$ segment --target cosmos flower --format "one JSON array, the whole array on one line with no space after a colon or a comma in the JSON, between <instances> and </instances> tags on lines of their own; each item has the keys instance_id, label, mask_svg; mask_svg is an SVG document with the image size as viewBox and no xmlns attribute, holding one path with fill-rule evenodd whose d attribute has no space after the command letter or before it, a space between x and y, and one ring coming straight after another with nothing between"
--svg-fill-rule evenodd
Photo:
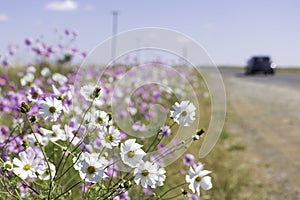
<instances>
[{"instance_id":1,"label":"cosmos flower","mask_svg":"<svg viewBox=\"0 0 300 200\"><path fill-rule=\"evenodd\" d=\"M188 166L190 166L194 164L194 156L191 154L186 154L183 159L183 163Z\"/></svg>"},{"instance_id":2,"label":"cosmos flower","mask_svg":"<svg viewBox=\"0 0 300 200\"><path fill-rule=\"evenodd\" d=\"M33 148L38 146L38 142L39 142L42 146L46 146L47 145L49 141L48 137L45 137L41 135L36 133L34 137L34 134L33 133L31 134L29 134L26 139L23 139L23 141L26 140L27 140L27 141L29 145L29 146ZM38 141L37 143L37 139Z\"/></svg>"},{"instance_id":3,"label":"cosmos flower","mask_svg":"<svg viewBox=\"0 0 300 200\"><path fill-rule=\"evenodd\" d=\"M5 161L7 162L4 162L2 166L5 170L10 171L14 170L13 169L13 164L9 161Z\"/></svg>"},{"instance_id":4,"label":"cosmos flower","mask_svg":"<svg viewBox=\"0 0 300 200\"><path fill-rule=\"evenodd\" d=\"M109 162L103 157L100 157L99 159L99 154L95 153L89 154L91 153L84 153L80 159L79 160L77 166L74 165L74 168L78 170L79 170L79 174L82 179L87 181L88 182L96 183L103 179L104 173L104 169L108 166Z\"/></svg>"},{"instance_id":5,"label":"cosmos flower","mask_svg":"<svg viewBox=\"0 0 300 200\"><path fill-rule=\"evenodd\" d=\"M135 167L141 162L142 158L147 154L140 148L143 146L135 142L137 140L135 139L129 139L125 141L125 142L121 144L120 151L121 151L120 153L122 161L127 165L134 168Z\"/></svg>"},{"instance_id":6,"label":"cosmos flower","mask_svg":"<svg viewBox=\"0 0 300 200\"><path fill-rule=\"evenodd\" d=\"M25 40L25 44L28 46L30 46L32 44L33 40L31 37L27 37Z\"/></svg>"},{"instance_id":7,"label":"cosmos flower","mask_svg":"<svg viewBox=\"0 0 300 200\"><path fill-rule=\"evenodd\" d=\"M42 98L43 92L40 88L36 86L32 86L29 91L28 96L27 94L27 98L29 101L36 102L40 100Z\"/></svg>"},{"instance_id":8,"label":"cosmos flower","mask_svg":"<svg viewBox=\"0 0 300 200\"><path fill-rule=\"evenodd\" d=\"M24 86L33 82L34 78L34 75L31 73L27 73L24 77L20 79L20 82L22 86Z\"/></svg>"},{"instance_id":9,"label":"cosmos flower","mask_svg":"<svg viewBox=\"0 0 300 200\"><path fill-rule=\"evenodd\" d=\"M85 100L90 102L94 101L98 101L97 100L101 95L102 97L102 91L100 87L98 86L86 85L82 87L81 87L80 91L81 95L85 98Z\"/></svg>"},{"instance_id":10,"label":"cosmos flower","mask_svg":"<svg viewBox=\"0 0 300 200\"><path fill-rule=\"evenodd\" d=\"M162 137L169 137L171 134L171 130L169 126L164 126L159 133Z\"/></svg>"},{"instance_id":11,"label":"cosmos flower","mask_svg":"<svg viewBox=\"0 0 300 200\"><path fill-rule=\"evenodd\" d=\"M152 188L155 188L159 178L158 173L158 165L155 163L150 163L149 161L143 162L145 161L141 161L138 166L134 171L134 179L135 183L139 185L140 184L143 188L147 188L148 186Z\"/></svg>"},{"instance_id":12,"label":"cosmos flower","mask_svg":"<svg viewBox=\"0 0 300 200\"><path fill-rule=\"evenodd\" d=\"M28 178L35 178L37 177L35 172L37 172L40 162L41 161L39 157L36 157L36 155L34 151L31 147L28 147L27 149L19 154L20 159L16 158L13 159L13 163L16 167L13 168L13 172L18 175L18 176L24 180Z\"/></svg>"},{"instance_id":13,"label":"cosmos flower","mask_svg":"<svg viewBox=\"0 0 300 200\"><path fill-rule=\"evenodd\" d=\"M68 81L67 77L59 73L55 73L52 75L52 79L57 82L61 85L63 85Z\"/></svg>"},{"instance_id":14,"label":"cosmos flower","mask_svg":"<svg viewBox=\"0 0 300 200\"><path fill-rule=\"evenodd\" d=\"M50 76L51 72L49 68L45 67L40 71L42 72L40 72L42 76L46 77Z\"/></svg>"},{"instance_id":15,"label":"cosmos flower","mask_svg":"<svg viewBox=\"0 0 300 200\"><path fill-rule=\"evenodd\" d=\"M72 95L70 89L66 89L58 90L55 85L52 85L53 93L54 94L53 97L57 98L57 99L62 101L63 110L65 113L69 113L69 105L73 104L72 103Z\"/></svg>"},{"instance_id":16,"label":"cosmos flower","mask_svg":"<svg viewBox=\"0 0 300 200\"><path fill-rule=\"evenodd\" d=\"M85 126L78 124L75 121L71 120L72 121L68 124L70 125L65 124L64 128L66 135L67 139L74 145L76 145L80 143L86 132L86 130Z\"/></svg>"},{"instance_id":17,"label":"cosmos flower","mask_svg":"<svg viewBox=\"0 0 300 200\"><path fill-rule=\"evenodd\" d=\"M157 172L158 176L158 179L156 183L156 186L163 186L163 182L165 181L166 177L165 172L166 174L166 170L163 168L159 168Z\"/></svg>"},{"instance_id":18,"label":"cosmos flower","mask_svg":"<svg viewBox=\"0 0 300 200\"><path fill-rule=\"evenodd\" d=\"M40 128L41 131L44 136L50 140L50 141L55 142L59 140L65 141L66 139L66 135L64 131L60 128L60 124L56 125L54 125L52 126L52 130L44 129L45 128Z\"/></svg>"},{"instance_id":19,"label":"cosmos flower","mask_svg":"<svg viewBox=\"0 0 300 200\"><path fill-rule=\"evenodd\" d=\"M177 101L173 106L173 107L175 110L176 111L171 111L171 115L170 115L174 120L176 123L181 124L184 126L189 126L195 119L195 115L196 107L191 102L187 101L183 101L179 104Z\"/></svg>"},{"instance_id":20,"label":"cosmos flower","mask_svg":"<svg viewBox=\"0 0 300 200\"><path fill-rule=\"evenodd\" d=\"M46 98L40 102L40 107L39 114L41 114L41 117L45 118L43 119L48 119L51 121L56 121L59 117L62 111L62 102L56 98L48 97Z\"/></svg>"},{"instance_id":21,"label":"cosmos flower","mask_svg":"<svg viewBox=\"0 0 300 200\"><path fill-rule=\"evenodd\" d=\"M118 146L121 141L121 137L120 132L118 129L113 126L108 127L110 128L105 127L101 127L99 134L100 141L103 146L107 148L112 149L113 146Z\"/></svg>"},{"instance_id":22,"label":"cosmos flower","mask_svg":"<svg viewBox=\"0 0 300 200\"><path fill-rule=\"evenodd\" d=\"M94 112L89 112L86 118L89 123L88 125L90 130L92 130L96 128L102 128L100 127L111 125L111 121L109 116L106 112L98 110Z\"/></svg>"},{"instance_id":23,"label":"cosmos flower","mask_svg":"<svg viewBox=\"0 0 300 200\"><path fill-rule=\"evenodd\" d=\"M211 178L210 176L206 176L212 171L204 170L203 169L204 165L203 164L199 164L199 165L195 167L191 166L188 172L190 174L186 175L186 182L189 183L189 189L191 189L193 193L197 192L198 196L200 196L200 187L204 190L208 190L212 188Z\"/></svg>"},{"instance_id":24,"label":"cosmos flower","mask_svg":"<svg viewBox=\"0 0 300 200\"><path fill-rule=\"evenodd\" d=\"M55 165L49 162L50 169L49 171L47 163L43 163L42 167L40 167L37 171L39 174L38 178L41 180L50 180L51 177L53 178L55 176L56 170ZM51 176L50 175L51 172Z\"/></svg>"},{"instance_id":25,"label":"cosmos flower","mask_svg":"<svg viewBox=\"0 0 300 200\"><path fill-rule=\"evenodd\" d=\"M4 86L8 84L9 82L9 77L7 76L0 76L0 86Z\"/></svg>"}]
</instances>

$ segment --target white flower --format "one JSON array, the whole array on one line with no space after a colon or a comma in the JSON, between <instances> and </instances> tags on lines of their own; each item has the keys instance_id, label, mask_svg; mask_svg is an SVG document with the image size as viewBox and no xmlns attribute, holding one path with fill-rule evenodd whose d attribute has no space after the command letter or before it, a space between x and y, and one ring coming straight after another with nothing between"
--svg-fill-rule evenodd
<instances>
[{"instance_id":1,"label":"white flower","mask_svg":"<svg viewBox=\"0 0 300 200\"><path fill-rule=\"evenodd\" d=\"M179 104L177 101L173 106L173 107L175 110L176 111L171 111L171 113L170 117L172 117L176 123L181 124L183 124L183 126L187 126L192 123L195 119L195 115L196 107L191 102L187 101L183 101Z\"/></svg>"},{"instance_id":2,"label":"white flower","mask_svg":"<svg viewBox=\"0 0 300 200\"><path fill-rule=\"evenodd\" d=\"M79 170L79 174L82 179L87 181L89 182L96 183L103 179L104 173L105 168L107 167L109 163L105 158L101 157L99 159L99 154L95 153L89 154L91 153L86 153L81 155L84 155L78 160L79 164L75 167L75 164L74 167L75 169Z\"/></svg>"},{"instance_id":3,"label":"white flower","mask_svg":"<svg viewBox=\"0 0 300 200\"><path fill-rule=\"evenodd\" d=\"M101 128L103 126L107 126L112 124L110 120L109 121L109 116L106 112L97 110L98 111L96 111L92 113L88 113L87 117L87 121L89 122L88 126L90 130L92 130L96 128Z\"/></svg>"},{"instance_id":4,"label":"white flower","mask_svg":"<svg viewBox=\"0 0 300 200\"><path fill-rule=\"evenodd\" d=\"M49 162L50 170L49 169L47 163L44 163L42 167L43 168L38 169L37 171L39 174L39 176L38 176L40 180L49 180L52 176L52 180L54 178L56 171L55 165ZM51 172L51 176L50 178L50 174Z\"/></svg>"},{"instance_id":5,"label":"white flower","mask_svg":"<svg viewBox=\"0 0 300 200\"><path fill-rule=\"evenodd\" d=\"M5 170L10 171L14 170L13 169L13 164L9 161L5 161L7 162L4 162L2 166Z\"/></svg>"},{"instance_id":6,"label":"white flower","mask_svg":"<svg viewBox=\"0 0 300 200\"><path fill-rule=\"evenodd\" d=\"M74 145L76 145L80 143L85 134L86 130L85 126L76 124L76 122L75 121L71 121L70 125L65 124L65 126L64 127L67 139ZM72 122L72 126L71 124Z\"/></svg>"},{"instance_id":7,"label":"white flower","mask_svg":"<svg viewBox=\"0 0 300 200\"><path fill-rule=\"evenodd\" d=\"M38 157L35 158L36 155L34 151L31 147L28 147L26 150L20 153L19 154L20 159L16 158L13 159L13 163L16 167L13 168L13 172L18 175L18 176L24 180L28 178L36 178L36 174L35 173L38 169L39 164L40 162L40 158Z\"/></svg>"},{"instance_id":8,"label":"white flower","mask_svg":"<svg viewBox=\"0 0 300 200\"><path fill-rule=\"evenodd\" d=\"M82 153L81 153L79 157L77 156L78 157L73 157L72 162L73 160L74 166L73 164L74 169L78 170L79 171L83 165L84 157L85 159L85 154L88 154L88 152L84 152Z\"/></svg>"},{"instance_id":9,"label":"white flower","mask_svg":"<svg viewBox=\"0 0 300 200\"><path fill-rule=\"evenodd\" d=\"M32 83L34 79L34 75L31 73L27 73L21 80L20 78L21 85L24 86L28 84L28 83Z\"/></svg>"},{"instance_id":10,"label":"white flower","mask_svg":"<svg viewBox=\"0 0 300 200\"><path fill-rule=\"evenodd\" d=\"M66 135L64 131L60 127L60 125L53 125L52 128L52 130L44 129L45 128L40 128L42 134L46 136L44 137L47 137L50 141L55 142L59 140L65 141L66 139Z\"/></svg>"},{"instance_id":11,"label":"white flower","mask_svg":"<svg viewBox=\"0 0 300 200\"><path fill-rule=\"evenodd\" d=\"M81 95L85 98L86 101L92 102L94 100L96 102L99 96L100 97L102 95L102 91L99 86L86 85L82 87L81 87L80 91ZM100 91L99 92L95 92L96 89Z\"/></svg>"},{"instance_id":12,"label":"white flower","mask_svg":"<svg viewBox=\"0 0 300 200\"><path fill-rule=\"evenodd\" d=\"M36 68L33 66L29 66L27 69L27 73L33 73L33 75L36 71Z\"/></svg>"},{"instance_id":13,"label":"white flower","mask_svg":"<svg viewBox=\"0 0 300 200\"><path fill-rule=\"evenodd\" d=\"M67 77L59 73L54 73L52 77L53 80L57 82L61 85L65 84L68 80Z\"/></svg>"},{"instance_id":14,"label":"white flower","mask_svg":"<svg viewBox=\"0 0 300 200\"><path fill-rule=\"evenodd\" d=\"M107 127L101 127L99 135L100 141L103 146L108 148L111 149L112 149L113 146L118 146L119 142L120 144L121 138L120 131L116 128L114 126L110 126L107 130Z\"/></svg>"},{"instance_id":15,"label":"white flower","mask_svg":"<svg viewBox=\"0 0 300 200\"><path fill-rule=\"evenodd\" d=\"M141 161L138 166L134 171L134 180L136 184L140 184L143 188L147 188L148 186L152 188L155 188L159 177L158 176L158 165L155 163L150 163L149 161L143 162L145 161Z\"/></svg>"},{"instance_id":16,"label":"white flower","mask_svg":"<svg viewBox=\"0 0 300 200\"><path fill-rule=\"evenodd\" d=\"M48 138L36 133L35 132L35 137L33 133L32 133L27 136L27 140L28 142L30 147L35 148L33 147L38 146L38 142L39 142L42 146L46 146L48 144L49 140ZM37 143L37 139L38 141Z\"/></svg>"},{"instance_id":17,"label":"white flower","mask_svg":"<svg viewBox=\"0 0 300 200\"><path fill-rule=\"evenodd\" d=\"M65 113L69 113L69 106L72 102L72 97L71 90L67 89L66 91L65 89L60 91L57 89L55 85L52 85L53 93L54 93L54 97L58 98L57 99L62 101L63 110Z\"/></svg>"},{"instance_id":18,"label":"white flower","mask_svg":"<svg viewBox=\"0 0 300 200\"><path fill-rule=\"evenodd\" d=\"M50 76L51 72L49 69L49 68L46 67L41 70L41 75L45 77L46 77Z\"/></svg>"},{"instance_id":19,"label":"white flower","mask_svg":"<svg viewBox=\"0 0 300 200\"><path fill-rule=\"evenodd\" d=\"M47 99L41 101L40 105L40 109L39 112L44 119L48 119L51 121L56 121L59 117L62 111L62 102L59 100L55 98L49 97L45 98Z\"/></svg>"},{"instance_id":20,"label":"white flower","mask_svg":"<svg viewBox=\"0 0 300 200\"><path fill-rule=\"evenodd\" d=\"M136 139L129 139L125 141L124 144L122 142L120 149L120 153L122 161L127 165L134 168L135 167L139 164L146 153L141 149L142 145L135 143Z\"/></svg>"},{"instance_id":21,"label":"white flower","mask_svg":"<svg viewBox=\"0 0 300 200\"><path fill-rule=\"evenodd\" d=\"M165 181L166 177L165 173L166 173L165 169L163 168L159 168L157 172L158 176L158 180L157 181L156 186L163 186L163 182Z\"/></svg>"},{"instance_id":22,"label":"white flower","mask_svg":"<svg viewBox=\"0 0 300 200\"><path fill-rule=\"evenodd\" d=\"M208 190L212 188L211 177L205 175L211 173L211 171L205 170L203 170L204 165L202 164L201 164L196 167L195 168L191 166L188 172L190 174L186 175L186 182L189 183L189 189L191 189L194 194L196 190L198 195L199 197L200 195L200 187L204 190Z\"/></svg>"}]
</instances>

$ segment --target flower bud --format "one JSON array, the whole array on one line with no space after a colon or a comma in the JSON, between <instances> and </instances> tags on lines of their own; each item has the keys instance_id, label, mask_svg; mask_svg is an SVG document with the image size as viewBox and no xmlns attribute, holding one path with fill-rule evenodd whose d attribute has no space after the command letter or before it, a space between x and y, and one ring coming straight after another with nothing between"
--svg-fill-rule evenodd
<instances>
[{"instance_id":1,"label":"flower bud","mask_svg":"<svg viewBox=\"0 0 300 200\"><path fill-rule=\"evenodd\" d=\"M22 141L22 145L25 149L26 148L29 146L29 142L28 139L24 138Z\"/></svg>"},{"instance_id":2,"label":"flower bud","mask_svg":"<svg viewBox=\"0 0 300 200\"><path fill-rule=\"evenodd\" d=\"M20 112L24 114L28 113L30 109L29 108L28 104L26 102L22 102L20 107L18 108L19 112Z\"/></svg>"},{"instance_id":3,"label":"flower bud","mask_svg":"<svg viewBox=\"0 0 300 200\"><path fill-rule=\"evenodd\" d=\"M113 120L112 119L112 113L107 113L108 117L109 117L109 121Z\"/></svg>"},{"instance_id":4,"label":"flower bud","mask_svg":"<svg viewBox=\"0 0 300 200\"><path fill-rule=\"evenodd\" d=\"M193 141L196 141L200 139L201 138L197 135L195 135L192 137Z\"/></svg>"},{"instance_id":5,"label":"flower bud","mask_svg":"<svg viewBox=\"0 0 300 200\"><path fill-rule=\"evenodd\" d=\"M203 129L198 130L196 134L199 136L203 135L205 132L206 131L202 128Z\"/></svg>"},{"instance_id":6,"label":"flower bud","mask_svg":"<svg viewBox=\"0 0 300 200\"><path fill-rule=\"evenodd\" d=\"M127 190L128 189L132 186L132 182L130 180L126 180L128 181L125 181L120 184L120 188L123 188Z\"/></svg>"},{"instance_id":7,"label":"flower bud","mask_svg":"<svg viewBox=\"0 0 300 200\"><path fill-rule=\"evenodd\" d=\"M93 92L93 96L96 98L100 96L100 94L101 88L98 86L97 85Z\"/></svg>"},{"instance_id":8,"label":"flower bud","mask_svg":"<svg viewBox=\"0 0 300 200\"><path fill-rule=\"evenodd\" d=\"M185 189L181 189L183 195L186 196L188 193Z\"/></svg>"},{"instance_id":9,"label":"flower bud","mask_svg":"<svg viewBox=\"0 0 300 200\"><path fill-rule=\"evenodd\" d=\"M37 121L37 117L34 115L32 115L29 120L30 120L31 123L36 123Z\"/></svg>"}]
</instances>

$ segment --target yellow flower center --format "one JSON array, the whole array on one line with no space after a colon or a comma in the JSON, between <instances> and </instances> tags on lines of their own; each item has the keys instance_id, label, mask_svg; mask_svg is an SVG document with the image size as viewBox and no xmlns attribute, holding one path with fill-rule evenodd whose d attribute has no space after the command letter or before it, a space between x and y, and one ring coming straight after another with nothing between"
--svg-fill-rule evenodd
<instances>
[{"instance_id":1,"label":"yellow flower center","mask_svg":"<svg viewBox=\"0 0 300 200\"><path fill-rule=\"evenodd\" d=\"M198 182L199 182L203 179L199 176L197 176L195 180Z\"/></svg>"},{"instance_id":2,"label":"yellow flower center","mask_svg":"<svg viewBox=\"0 0 300 200\"><path fill-rule=\"evenodd\" d=\"M141 174L146 177L147 176L149 175L149 171L147 170L143 170Z\"/></svg>"},{"instance_id":3,"label":"yellow flower center","mask_svg":"<svg viewBox=\"0 0 300 200\"><path fill-rule=\"evenodd\" d=\"M91 174L95 173L96 169L94 166L90 166L87 168L87 172L90 174Z\"/></svg>"},{"instance_id":4,"label":"yellow flower center","mask_svg":"<svg viewBox=\"0 0 300 200\"><path fill-rule=\"evenodd\" d=\"M4 166L6 169L12 169L12 165L8 163Z\"/></svg>"},{"instance_id":5,"label":"yellow flower center","mask_svg":"<svg viewBox=\"0 0 300 200\"><path fill-rule=\"evenodd\" d=\"M127 154L129 158L131 158L135 156L135 152L132 150L130 150Z\"/></svg>"},{"instance_id":6,"label":"yellow flower center","mask_svg":"<svg viewBox=\"0 0 300 200\"><path fill-rule=\"evenodd\" d=\"M113 137L111 134L107 134L105 137L106 141L108 142L112 142L114 138Z\"/></svg>"},{"instance_id":7,"label":"yellow flower center","mask_svg":"<svg viewBox=\"0 0 300 200\"><path fill-rule=\"evenodd\" d=\"M58 96L58 100L62 100L63 102L65 100L65 96L61 94L59 95Z\"/></svg>"},{"instance_id":8,"label":"yellow flower center","mask_svg":"<svg viewBox=\"0 0 300 200\"><path fill-rule=\"evenodd\" d=\"M28 170L30 170L31 166L30 164L25 164L23 168L23 169L27 171Z\"/></svg>"},{"instance_id":9,"label":"yellow flower center","mask_svg":"<svg viewBox=\"0 0 300 200\"><path fill-rule=\"evenodd\" d=\"M52 137L56 137L57 135L54 131L51 135Z\"/></svg>"},{"instance_id":10,"label":"yellow flower center","mask_svg":"<svg viewBox=\"0 0 300 200\"><path fill-rule=\"evenodd\" d=\"M75 137L79 137L79 133L76 131L74 134Z\"/></svg>"},{"instance_id":11,"label":"yellow flower center","mask_svg":"<svg viewBox=\"0 0 300 200\"><path fill-rule=\"evenodd\" d=\"M24 146L28 146L29 144L29 143L28 139L25 138L21 141L23 141L23 144Z\"/></svg>"},{"instance_id":12,"label":"yellow flower center","mask_svg":"<svg viewBox=\"0 0 300 200\"><path fill-rule=\"evenodd\" d=\"M53 114L54 112L55 114L56 108L54 106L50 106L52 107L49 107L49 112Z\"/></svg>"},{"instance_id":13,"label":"yellow flower center","mask_svg":"<svg viewBox=\"0 0 300 200\"><path fill-rule=\"evenodd\" d=\"M180 114L184 117L187 116L188 112L187 114L187 111L184 111Z\"/></svg>"},{"instance_id":14,"label":"yellow flower center","mask_svg":"<svg viewBox=\"0 0 300 200\"><path fill-rule=\"evenodd\" d=\"M100 117L97 118L97 123L100 124L102 124L103 123L103 119Z\"/></svg>"}]
</instances>

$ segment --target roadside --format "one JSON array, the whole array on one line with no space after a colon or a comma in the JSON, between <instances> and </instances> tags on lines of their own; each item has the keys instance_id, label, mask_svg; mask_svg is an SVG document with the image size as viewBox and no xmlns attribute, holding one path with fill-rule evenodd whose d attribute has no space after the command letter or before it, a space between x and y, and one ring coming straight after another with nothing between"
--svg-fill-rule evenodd
<instances>
[{"instance_id":1,"label":"roadside","mask_svg":"<svg viewBox=\"0 0 300 200\"><path fill-rule=\"evenodd\" d=\"M266 84L262 81L257 81L240 77L225 76L225 83L227 91L228 113L227 130L233 134L243 142L246 146L243 156L245 156L250 168L254 171L249 171L263 189L262 199L300 199L300 180L298 175L300 170L300 139L299 135L300 126L299 122L300 118L300 95L298 90L294 87L283 86ZM249 188L249 192L254 188Z\"/></svg>"}]
</instances>

